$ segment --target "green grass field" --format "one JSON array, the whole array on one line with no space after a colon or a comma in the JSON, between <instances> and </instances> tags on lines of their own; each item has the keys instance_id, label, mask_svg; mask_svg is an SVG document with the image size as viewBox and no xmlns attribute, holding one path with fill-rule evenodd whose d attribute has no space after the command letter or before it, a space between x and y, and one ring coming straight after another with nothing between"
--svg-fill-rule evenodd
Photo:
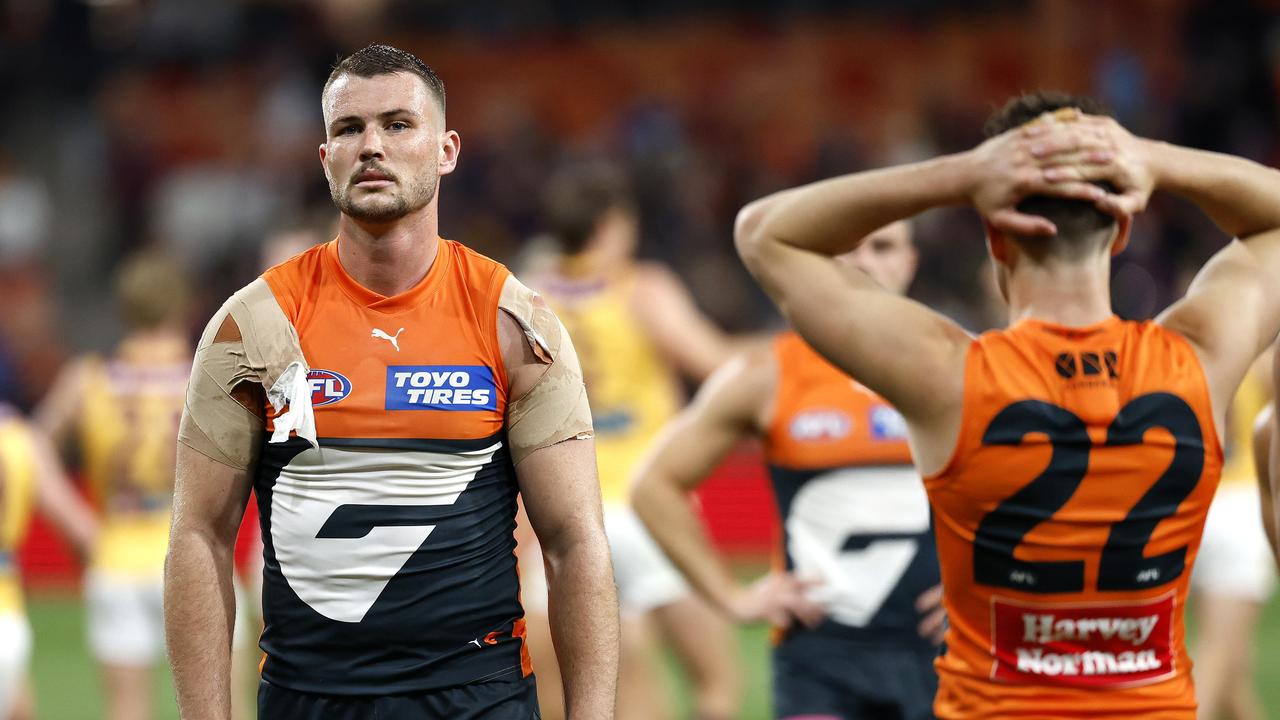
<instances>
[{"instance_id":1,"label":"green grass field","mask_svg":"<svg viewBox=\"0 0 1280 720\"><path fill-rule=\"evenodd\" d=\"M35 635L35 647L32 668L40 718L51 720L92 720L101 717L98 682L85 648L83 608L78 598L64 594L56 595L37 595L29 599L29 612ZM769 684L766 631L763 627L744 629L741 635L741 657L746 666L748 692L742 720L765 720L769 715ZM1280 719L1280 601L1270 604L1258 634L1259 665L1257 678L1265 706L1272 709L1274 718ZM158 710L155 720L177 720L168 670L161 668L155 674L154 694ZM685 692L672 664L672 682L676 692Z\"/></svg>"}]
</instances>

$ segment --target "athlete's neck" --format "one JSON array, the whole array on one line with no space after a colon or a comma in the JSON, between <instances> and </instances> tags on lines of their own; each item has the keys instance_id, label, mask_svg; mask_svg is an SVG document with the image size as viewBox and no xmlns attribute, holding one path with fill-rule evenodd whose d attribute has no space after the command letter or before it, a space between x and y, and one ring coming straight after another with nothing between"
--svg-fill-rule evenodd
<instances>
[{"instance_id":1,"label":"athlete's neck","mask_svg":"<svg viewBox=\"0 0 1280 720\"><path fill-rule=\"evenodd\" d=\"M611 253L596 247L588 247L588 249L576 254L561 256L557 265L557 272L565 278L575 280L592 280L618 273L630 267L634 261L633 256Z\"/></svg>"},{"instance_id":2,"label":"athlete's neck","mask_svg":"<svg viewBox=\"0 0 1280 720\"><path fill-rule=\"evenodd\" d=\"M163 326L154 328L131 330L119 343L116 352L117 357L126 361L162 362L190 359L191 343L182 330L172 326Z\"/></svg>"},{"instance_id":3,"label":"athlete's neck","mask_svg":"<svg viewBox=\"0 0 1280 720\"><path fill-rule=\"evenodd\" d=\"M437 255L440 242L435 198L425 208L390 223L376 224L363 223L344 214L340 219L338 237L338 256L344 270L360 285L385 297L392 297L410 289L419 283L429 271Z\"/></svg>"},{"instance_id":4,"label":"athlete's neck","mask_svg":"<svg viewBox=\"0 0 1280 720\"><path fill-rule=\"evenodd\" d=\"M1109 257L1100 257L1097 262L1040 265L1027 262L1008 275L1007 286L1010 325L1031 318L1069 327L1086 327L1108 319L1113 314L1110 299L1109 272Z\"/></svg>"}]
</instances>

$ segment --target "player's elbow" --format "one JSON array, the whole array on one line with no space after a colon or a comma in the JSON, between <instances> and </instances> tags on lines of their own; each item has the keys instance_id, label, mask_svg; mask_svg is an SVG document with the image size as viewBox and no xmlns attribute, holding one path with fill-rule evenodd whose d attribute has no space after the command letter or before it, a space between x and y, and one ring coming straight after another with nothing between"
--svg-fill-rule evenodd
<instances>
[{"instance_id":1,"label":"player's elbow","mask_svg":"<svg viewBox=\"0 0 1280 720\"><path fill-rule=\"evenodd\" d=\"M660 505L658 498L660 488L658 486L659 480L651 473L641 473L630 488L630 503L636 514L646 526L650 525Z\"/></svg>"},{"instance_id":2,"label":"player's elbow","mask_svg":"<svg viewBox=\"0 0 1280 720\"><path fill-rule=\"evenodd\" d=\"M769 240L768 227L766 221L768 198L754 201L743 207L736 216L734 228L734 238L736 250L746 266L754 271L762 265L762 254Z\"/></svg>"},{"instance_id":3,"label":"player's elbow","mask_svg":"<svg viewBox=\"0 0 1280 720\"><path fill-rule=\"evenodd\" d=\"M550 572L548 577L584 574L594 576L603 573L611 577L612 567L608 541L601 522L595 521L576 523L548 536L538 535L544 559Z\"/></svg>"}]
</instances>

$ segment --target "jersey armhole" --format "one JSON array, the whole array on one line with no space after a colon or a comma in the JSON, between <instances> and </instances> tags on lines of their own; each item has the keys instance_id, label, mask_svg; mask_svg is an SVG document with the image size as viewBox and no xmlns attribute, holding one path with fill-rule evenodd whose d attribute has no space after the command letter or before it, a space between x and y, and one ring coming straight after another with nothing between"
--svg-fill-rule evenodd
<instances>
[{"instance_id":1,"label":"jersey armhole","mask_svg":"<svg viewBox=\"0 0 1280 720\"><path fill-rule=\"evenodd\" d=\"M1170 338L1170 342L1181 345L1195 364L1197 375L1200 380L1199 392L1201 396L1201 400L1208 409L1210 417L1210 440L1216 448L1219 458L1225 458L1225 452L1218 423L1217 409L1214 404L1211 390L1210 381L1195 343L1181 333L1160 323L1153 323L1163 333ZM1227 418L1226 414L1229 410L1230 402L1227 408L1223 408L1223 418L1225 423ZM1238 393L1239 384L1235 389Z\"/></svg>"},{"instance_id":2,"label":"jersey armhole","mask_svg":"<svg viewBox=\"0 0 1280 720\"><path fill-rule=\"evenodd\" d=\"M770 351L774 364L774 388L760 416L766 420L760 429L760 438L767 455L772 442L773 435L780 411L784 408L784 396L785 358L786 354L784 336L780 335L772 340L770 344Z\"/></svg>"},{"instance_id":3,"label":"jersey armhole","mask_svg":"<svg viewBox=\"0 0 1280 720\"><path fill-rule=\"evenodd\" d=\"M507 312L501 308L501 297L507 278L513 275L506 267L496 263L485 297L485 305L487 311L480 320L486 324L484 335L489 346L488 351L495 360L495 379L502 393L504 409L513 399L509 397L510 383L498 327L499 313Z\"/></svg>"},{"instance_id":4,"label":"jersey armhole","mask_svg":"<svg viewBox=\"0 0 1280 720\"><path fill-rule=\"evenodd\" d=\"M940 469L928 474L921 474L922 480L926 486L937 485L959 465L969 448L969 437L973 423L970 411L972 390L970 380L973 375L980 356L979 349L981 338L973 338L966 350L961 398L960 423L956 440L947 460Z\"/></svg>"}]
</instances>

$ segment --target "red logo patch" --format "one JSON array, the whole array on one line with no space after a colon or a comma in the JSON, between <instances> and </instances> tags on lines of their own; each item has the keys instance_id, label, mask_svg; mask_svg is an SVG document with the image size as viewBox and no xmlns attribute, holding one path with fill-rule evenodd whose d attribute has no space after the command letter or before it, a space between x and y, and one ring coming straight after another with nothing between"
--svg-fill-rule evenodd
<instances>
[{"instance_id":1,"label":"red logo patch","mask_svg":"<svg viewBox=\"0 0 1280 720\"><path fill-rule=\"evenodd\" d=\"M1169 594L1157 600L1131 603L1029 604L992 598L992 651L995 659L991 678L1013 683L1050 684L1078 687L1118 687L1144 685L1172 676L1175 670L1172 643L1174 596Z\"/></svg>"}]
</instances>

